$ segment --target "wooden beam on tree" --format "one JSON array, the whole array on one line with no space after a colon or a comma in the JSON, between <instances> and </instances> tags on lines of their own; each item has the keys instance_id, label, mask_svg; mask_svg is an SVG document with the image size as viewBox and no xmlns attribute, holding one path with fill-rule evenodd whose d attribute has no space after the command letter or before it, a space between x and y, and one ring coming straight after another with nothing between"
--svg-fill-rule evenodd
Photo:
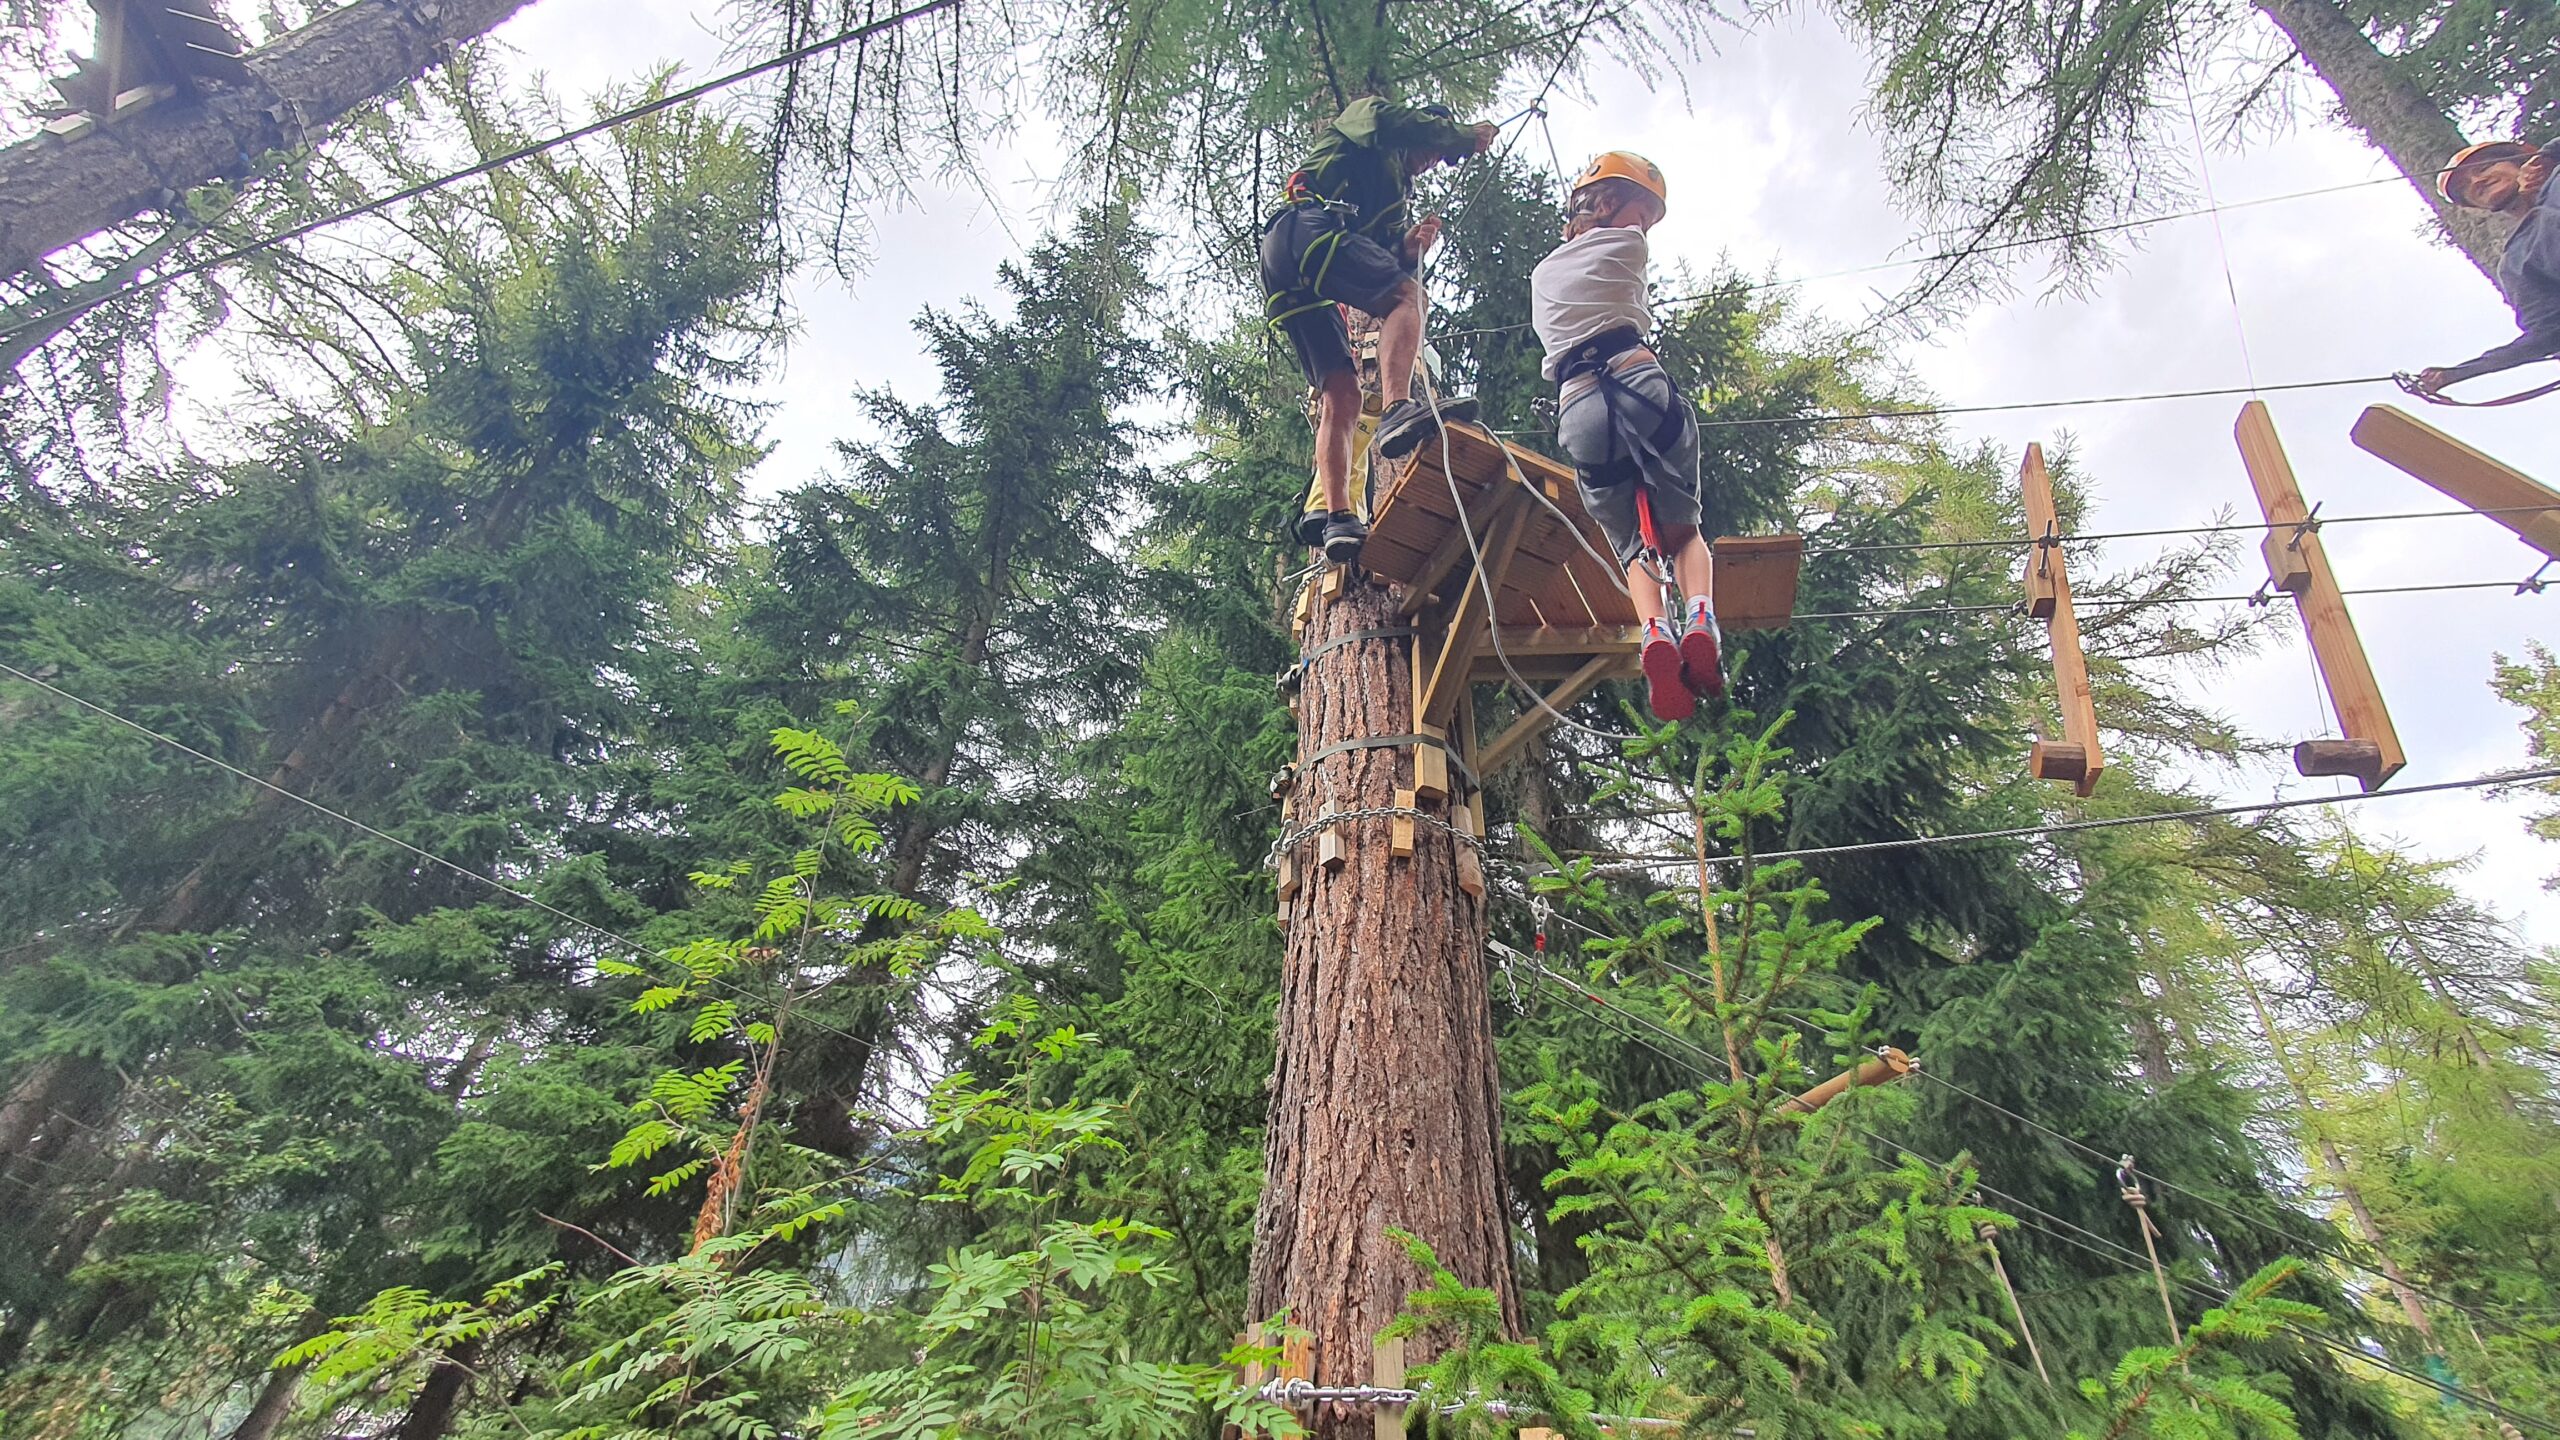
<instances>
[{"instance_id":1,"label":"wooden beam on tree","mask_svg":"<svg viewBox=\"0 0 2560 1440\"><path fill-rule=\"evenodd\" d=\"M1862 1062L1855 1067L1781 1103L1779 1113L1814 1113L1850 1089L1890 1083L1910 1073L1915 1066L1906 1053L1894 1047L1884 1047L1880 1054Z\"/></svg>"},{"instance_id":2,"label":"wooden beam on tree","mask_svg":"<svg viewBox=\"0 0 2560 1440\"><path fill-rule=\"evenodd\" d=\"M2367 407L2351 430L2351 438L2361 448L2502 525L2548 559L2560 559L2560 493L2520 471L2389 405Z\"/></svg>"},{"instance_id":3,"label":"wooden beam on tree","mask_svg":"<svg viewBox=\"0 0 2560 1440\"><path fill-rule=\"evenodd\" d=\"M1468 573L1443 625L1426 628L1425 643L1417 646L1417 656L1429 650L1433 654L1414 699L1416 725L1444 725L1468 692L1477 642L1492 618L1487 601L1488 589L1498 595L1530 518L1528 491L1514 486L1492 510L1496 517L1481 547L1481 571ZM1433 627L1440 631L1436 638L1428 633Z\"/></svg>"},{"instance_id":4,"label":"wooden beam on tree","mask_svg":"<svg viewBox=\"0 0 2560 1440\"><path fill-rule=\"evenodd\" d=\"M55 251L151 211L169 208L187 189L243 175L258 155L301 148L349 111L403 87L425 70L447 46L479 36L524 7L528 0L379 0L337 9L239 58L240 80L207 86L195 103L157 105L104 128L69 137L43 135L0 150L0 274L27 269Z\"/></svg>"},{"instance_id":5,"label":"wooden beam on tree","mask_svg":"<svg viewBox=\"0 0 2560 1440\"><path fill-rule=\"evenodd\" d=\"M2296 770L2307 776L2353 774L2367 792L2377 789L2406 764L2384 700L2291 467L2264 403L2252 400L2242 408L2234 434L2270 531L2262 547L2268 558L2271 583L2294 594L2319 669L2344 735L2342 741L2310 741L2296 748Z\"/></svg>"},{"instance_id":6,"label":"wooden beam on tree","mask_svg":"<svg viewBox=\"0 0 2560 1440\"><path fill-rule=\"evenodd\" d=\"M1543 705L1534 707L1498 734L1473 763L1480 777L1493 775L1523 754L1527 745L1555 723L1554 713L1565 710L1622 667L1623 661L1614 653L1596 654L1545 696Z\"/></svg>"},{"instance_id":7,"label":"wooden beam on tree","mask_svg":"<svg viewBox=\"0 0 2560 1440\"><path fill-rule=\"evenodd\" d=\"M2091 683L2073 603L2051 484L2040 444L2030 443L2021 464L2020 481L2031 547L2025 567L2025 583L2030 613L2047 622L2063 735L2060 743L2037 739L2030 752L2029 769L2033 778L2072 783L2078 796L2091 796L2104 767Z\"/></svg>"}]
</instances>

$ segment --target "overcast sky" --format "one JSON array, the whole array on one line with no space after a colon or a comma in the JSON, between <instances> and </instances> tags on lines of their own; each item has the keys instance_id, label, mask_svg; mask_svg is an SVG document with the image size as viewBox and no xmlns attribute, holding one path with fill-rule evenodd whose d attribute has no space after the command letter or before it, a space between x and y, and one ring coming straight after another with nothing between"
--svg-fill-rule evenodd
<instances>
[{"instance_id":1,"label":"overcast sky","mask_svg":"<svg viewBox=\"0 0 2560 1440\"><path fill-rule=\"evenodd\" d=\"M2224 213L2150 227L2090 299L2042 299L2044 276L2022 268L2016 300L1986 307L1902 352L1913 373L1946 405L1994 404L2370 375L2462 360L2514 334L2510 314L2469 261L2426 237L2424 208L2403 183ZM1665 166L1674 200L1654 253L1704 270L1722 255L1748 271L1800 277L1871 264L1930 249L1889 199L1878 141L1859 125L1866 63L1826 20L1804 17L1720 36L1719 52L1690 67L1687 101L1607 73L1550 101L1554 139L1568 165L1601 148L1636 148ZM987 157L995 200L930 191L913 208L879 218L876 260L854 290L812 275L795 290L803 330L772 393L774 453L756 483L774 489L814 478L846 423L853 388L886 385L922 397L936 378L908 323L917 309L993 293L995 265L1037 234L1052 196L1035 146ZM2527 763L2517 715L2486 689L2493 660L2548 632L2549 597L2476 591L2359 599L2352 608L2410 758L2395 788ZM1992 441L2013 455L2029 441L2072 438L2096 502L2088 527L2103 531L2208 523L2221 510L2256 513L2231 435L2240 397L1955 417L1954 439ZM675 59L697 77L719 68L713 7L676 0L539 0L497 34L571 97ZM2560 942L2560 906L2539 887L2560 854L2523 833L2524 803L2468 793L2370 801L2351 808L2364 832L2440 857L2478 856L2468 884L2546 943ZM2268 396L2306 495L2332 516L2446 508L2451 502L2351 445L2347 430L2366 404L2411 402L2379 385ZM2346 587L2524 577L2540 558L2486 518L2337 526L2323 536ZM2210 185L2223 204L2387 175L2383 161L2311 104L2296 132L2242 154L2211 154ZM2291 643L2216 679L2208 701L2253 732L2290 741L2329 732L2309 652L2289 625ZM2560 478L2560 398L2502 411L2425 410L2422 418L2531 473ZM1834 321L1865 316L1908 270L1808 283L1802 297ZM2268 769L2218 782L2233 801L2352 788ZM2248 592L2262 578L2249 545L2228 593ZM2105 563L2132 563L2154 541L2111 545ZM1544 139L1530 134L1522 153L1543 160Z\"/></svg>"}]
</instances>

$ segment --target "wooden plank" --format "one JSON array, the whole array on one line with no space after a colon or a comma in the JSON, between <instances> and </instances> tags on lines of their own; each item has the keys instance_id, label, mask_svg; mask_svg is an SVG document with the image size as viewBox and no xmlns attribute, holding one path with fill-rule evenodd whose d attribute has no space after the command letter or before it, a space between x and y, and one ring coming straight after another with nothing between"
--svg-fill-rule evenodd
<instances>
[{"instance_id":1,"label":"wooden plank","mask_svg":"<svg viewBox=\"0 0 2560 1440\"><path fill-rule=\"evenodd\" d=\"M1790 534L1754 537L1721 537L1712 542L1714 606L1720 627L1728 633L1752 629L1784 629L1792 622L1803 553L1803 536Z\"/></svg>"},{"instance_id":2,"label":"wooden plank","mask_svg":"<svg viewBox=\"0 0 2560 1440\"><path fill-rule=\"evenodd\" d=\"M2560 492L2389 405L2367 407L2350 432L2358 446L2465 505L2479 510L2548 558L2560 559Z\"/></svg>"},{"instance_id":3,"label":"wooden plank","mask_svg":"<svg viewBox=\"0 0 2560 1440\"><path fill-rule=\"evenodd\" d=\"M1488 584L1481 584L1470 574L1446 624L1426 680L1414 697L1417 724L1445 724L1469 689L1469 674L1479 633L1490 620L1485 591L1490 586L1499 587L1512 562L1520 535L1527 521L1526 497L1515 491L1483 549L1481 578Z\"/></svg>"},{"instance_id":4,"label":"wooden plank","mask_svg":"<svg viewBox=\"0 0 2560 1440\"><path fill-rule=\"evenodd\" d=\"M2284 537L2308 576L2308 586L2296 599L2318 665L2346 739L2371 741L2378 761L2370 772L2357 777L2368 792L2378 788L2407 763L2384 700L2316 531L2308 526L2309 515L2293 471L2263 401L2246 403L2235 426L2235 437L2270 531Z\"/></svg>"},{"instance_id":5,"label":"wooden plank","mask_svg":"<svg viewBox=\"0 0 2560 1440\"><path fill-rule=\"evenodd\" d=\"M1633 624L1574 628L1535 627L1531 628L1503 627L1499 633L1502 650L1516 660L1525 656L1611 654L1634 654L1641 648L1642 630ZM1480 647L1480 653L1492 654L1490 636Z\"/></svg>"},{"instance_id":6,"label":"wooden plank","mask_svg":"<svg viewBox=\"0 0 2560 1440\"><path fill-rule=\"evenodd\" d=\"M1452 840L1456 847L1456 877L1461 891L1472 897L1481 897L1485 892L1485 883L1477 846ZM1450 811L1450 821L1453 827L1465 835L1481 838L1481 828L1475 820L1473 806L1453 805Z\"/></svg>"},{"instance_id":7,"label":"wooden plank","mask_svg":"<svg viewBox=\"0 0 2560 1440\"><path fill-rule=\"evenodd\" d=\"M1405 1388L1406 1372L1405 1344L1401 1337L1374 1341L1371 1384L1380 1389L1401 1390ZM1373 1411L1373 1440L1404 1440L1407 1423L1405 1405L1381 1403Z\"/></svg>"},{"instance_id":8,"label":"wooden plank","mask_svg":"<svg viewBox=\"0 0 2560 1440\"><path fill-rule=\"evenodd\" d=\"M1416 819L1411 813L1401 813L1391 817L1390 856L1396 858L1407 858L1415 854ZM1414 789L1399 789L1394 792L1394 805L1401 811L1411 811L1417 808L1418 797Z\"/></svg>"},{"instance_id":9,"label":"wooden plank","mask_svg":"<svg viewBox=\"0 0 2560 1440\"><path fill-rule=\"evenodd\" d=\"M1400 607L1404 615L1411 616L1418 613L1432 602L1435 592L1455 568L1470 558L1466 533L1452 522L1443 537L1421 565L1409 571L1402 581L1408 588Z\"/></svg>"},{"instance_id":10,"label":"wooden plank","mask_svg":"<svg viewBox=\"0 0 2560 1440\"><path fill-rule=\"evenodd\" d=\"M2050 642L2063 735L2061 746L2033 748L2028 759L2033 778L2071 782L2080 797L2091 796L2104 768L2092 689L2062 546L2040 545L2031 548L2025 561L2031 607L2041 598ZM2059 534L2058 513L2040 444L2030 443L2021 462L2020 481L2030 539Z\"/></svg>"},{"instance_id":11,"label":"wooden plank","mask_svg":"<svg viewBox=\"0 0 2560 1440\"><path fill-rule=\"evenodd\" d=\"M1601 653L1592 657L1544 697L1545 706L1533 708L1514 722L1486 746L1474 764L1479 777L1491 776L1519 757L1529 742L1555 723L1551 710L1563 711L1609 677L1613 671L1622 668L1625 662L1615 653Z\"/></svg>"}]
</instances>

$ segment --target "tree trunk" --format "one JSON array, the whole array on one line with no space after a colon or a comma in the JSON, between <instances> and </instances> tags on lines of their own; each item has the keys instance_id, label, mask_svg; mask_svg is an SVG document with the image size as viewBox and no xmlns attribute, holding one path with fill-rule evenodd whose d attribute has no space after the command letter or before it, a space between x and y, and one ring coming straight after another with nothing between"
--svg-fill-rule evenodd
<instances>
[{"instance_id":1,"label":"tree trunk","mask_svg":"<svg viewBox=\"0 0 2560 1440\"><path fill-rule=\"evenodd\" d=\"M56 1088L72 1068L72 1056L56 1052L40 1058L13 1079L4 1102L0 1100L0 1175L5 1173L8 1162L26 1150L44 1120L53 1113L52 1100Z\"/></svg>"},{"instance_id":2,"label":"tree trunk","mask_svg":"<svg viewBox=\"0 0 2560 1440\"><path fill-rule=\"evenodd\" d=\"M2380 1268L2409 1322L2433 1351L2443 1353L2421 1299L2403 1275L2337 1147L2320 1125L2318 1111L2305 1081L2296 1068L2243 961L2233 967L2277 1065L2297 1101L2303 1127L2346 1202L2361 1238L2377 1256Z\"/></svg>"},{"instance_id":3,"label":"tree trunk","mask_svg":"<svg viewBox=\"0 0 2560 1440\"><path fill-rule=\"evenodd\" d=\"M392 1440L440 1440L450 1429L461 1400L472 1376L470 1368L480 1349L480 1341L467 1339L436 1361L393 1435Z\"/></svg>"},{"instance_id":4,"label":"tree trunk","mask_svg":"<svg viewBox=\"0 0 2560 1440\"><path fill-rule=\"evenodd\" d=\"M2438 195L2434 178L2447 159L2465 144L2465 135L2432 99L2396 71L2355 20L2328 0L2256 0L2257 8L2285 33L2304 59L2335 94L2343 117L2391 160L2435 213L2444 231L2494 283L2505 240L2514 225L2502 216L2452 206Z\"/></svg>"},{"instance_id":5,"label":"tree trunk","mask_svg":"<svg viewBox=\"0 0 2560 1440\"><path fill-rule=\"evenodd\" d=\"M270 1370L257 1399L243 1419L229 1433L225 1440L270 1440L289 1414L303 1374L303 1366Z\"/></svg>"},{"instance_id":6,"label":"tree trunk","mask_svg":"<svg viewBox=\"0 0 2560 1440\"><path fill-rule=\"evenodd\" d=\"M1316 836L1295 847L1303 885L1283 909L1288 927L1266 1143L1266 1182L1257 1219L1248 1308L1257 1321L1281 1313L1312 1337L1312 1379L1328 1385L1369 1381L1374 1337L1424 1277L1386 1232L1393 1226L1421 1237L1463 1283L1494 1291L1509 1329L1519 1329L1486 958L1487 906L1460 888L1455 841L1439 827L1417 821L1414 856L1390 857L1391 820L1373 817L1340 827L1346 862L1333 874L1318 865ZM1309 764L1308 755L1343 741L1411 732L1411 641L1380 637L1330 648L1308 667L1301 696L1300 769L1288 825L1323 812L1329 782L1334 810L1389 806L1411 777L1411 748L1350 749ZM1320 606L1303 640L1310 653L1352 632L1400 627L1394 592L1362 583ZM1315 1418L1315 1436L1370 1435L1370 1416L1349 1411ZM1433 1350L1427 1335L1414 1346L1417 1361Z\"/></svg>"},{"instance_id":7,"label":"tree trunk","mask_svg":"<svg viewBox=\"0 0 2560 1440\"><path fill-rule=\"evenodd\" d=\"M207 85L198 100L164 102L67 141L45 136L0 150L0 273L16 273L67 245L175 202L179 192L244 173L253 158L270 151L297 149L353 108L396 90L422 72L446 46L481 35L520 9L528 0L377 0L334 11L246 56L247 82Z\"/></svg>"}]
</instances>

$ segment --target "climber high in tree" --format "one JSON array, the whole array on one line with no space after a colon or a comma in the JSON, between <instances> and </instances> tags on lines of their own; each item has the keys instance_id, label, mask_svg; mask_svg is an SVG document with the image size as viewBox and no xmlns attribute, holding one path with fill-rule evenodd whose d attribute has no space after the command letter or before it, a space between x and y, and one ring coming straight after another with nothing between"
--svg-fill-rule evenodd
<instances>
[{"instance_id":1,"label":"climber high in tree","mask_svg":"<svg viewBox=\"0 0 2560 1440\"><path fill-rule=\"evenodd\" d=\"M1643 341L1650 328L1647 231L1667 213L1667 187L1658 166L1628 151L1598 155L1572 183L1564 241L1532 271L1532 322L1544 352L1542 372L1559 383L1559 441L1573 460L1584 509L1598 521L1625 570L1630 597L1646 628L1641 656L1651 710L1666 721L1694 715L1697 699L1723 693L1719 635L1711 604L1711 554L1704 536L1698 482L1699 434L1693 410ZM1687 604L1677 639L1668 627L1659 578L1650 568L1667 560Z\"/></svg>"},{"instance_id":2,"label":"climber high in tree","mask_svg":"<svg viewBox=\"0 0 2560 1440\"><path fill-rule=\"evenodd\" d=\"M1326 126L1286 185L1284 203L1267 224L1259 255L1270 323L1288 336L1309 385L1319 391L1316 466L1329 514L1320 539L1329 562L1355 563L1367 533L1349 497L1350 449L1362 397L1337 302L1379 317L1381 393L1407 397L1422 335L1425 301L1416 271L1441 229L1437 215L1407 227L1412 180L1436 165L1484 152L1497 132L1492 124L1459 125L1445 107L1406 105L1364 96ZM1378 453L1392 458L1411 452L1437 425L1429 405L1401 397L1381 418L1375 442Z\"/></svg>"},{"instance_id":3,"label":"climber high in tree","mask_svg":"<svg viewBox=\"0 0 2560 1440\"><path fill-rule=\"evenodd\" d=\"M2497 275L2523 332L2514 340L2458 365L2422 370L2415 387L2419 394L2432 396L2448 385L2560 355L2560 209L2552 204L2552 155L2525 141L2497 141L2468 146L2450 159L2438 182L2441 195L2456 205L2518 217L2519 223L2507 241Z\"/></svg>"}]
</instances>

